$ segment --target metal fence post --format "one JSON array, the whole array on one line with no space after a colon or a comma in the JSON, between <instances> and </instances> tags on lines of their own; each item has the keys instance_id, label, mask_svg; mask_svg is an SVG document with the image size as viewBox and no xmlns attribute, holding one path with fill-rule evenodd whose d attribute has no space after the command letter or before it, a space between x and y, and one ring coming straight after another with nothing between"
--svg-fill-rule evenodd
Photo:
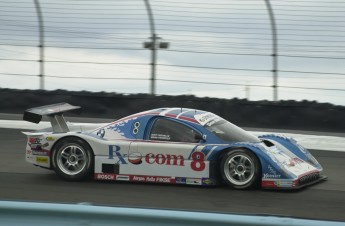
<instances>
[{"instance_id":1,"label":"metal fence post","mask_svg":"<svg viewBox=\"0 0 345 226\"><path fill-rule=\"evenodd\" d=\"M151 50L151 95L155 95L156 91L156 83L155 85L156 79L156 69L157 53L157 49L166 49L170 46L168 42L157 41L161 38L156 35L153 14L149 2L149 0L144 0L146 8L148 13L150 26L151 36L151 41L149 42L144 42L144 48L147 48Z\"/></svg>"},{"instance_id":2,"label":"metal fence post","mask_svg":"<svg viewBox=\"0 0 345 226\"><path fill-rule=\"evenodd\" d=\"M40 81L40 89L43 90L44 90L45 86L44 81L44 29L43 18L39 2L38 0L34 0L34 2L37 14L39 26L39 42L40 58L39 62L40 64L40 75L39 73Z\"/></svg>"},{"instance_id":3,"label":"metal fence post","mask_svg":"<svg viewBox=\"0 0 345 226\"><path fill-rule=\"evenodd\" d=\"M144 0L146 8L148 13L150 26L151 36L151 78L151 95L155 95L156 89L155 85L156 73L156 38L154 22L153 14L149 3L148 0Z\"/></svg>"},{"instance_id":4,"label":"metal fence post","mask_svg":"<svg viewBox=\"0 0 345 226\"><path fill-rule=\"evenodd\" d=\"M271 26L272 34L272 59L273 67L272 71L273 75L273 86L272 84L273 90L273 99L274 101L278 101L278 45L277 30L273 10L269 1L270 0L265 0L266 6L269 13L270 22Z\"/></svg>"}]
</instances>

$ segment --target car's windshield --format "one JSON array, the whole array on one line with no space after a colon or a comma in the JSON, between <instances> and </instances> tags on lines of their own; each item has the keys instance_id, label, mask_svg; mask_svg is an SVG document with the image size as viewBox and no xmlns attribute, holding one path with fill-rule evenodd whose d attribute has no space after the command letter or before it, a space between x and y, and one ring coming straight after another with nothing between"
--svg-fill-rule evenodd
<instances>
[{"instance_id":1,"label":"car's windshield","mask_svg":"<svg viewBox=\"0 0 345 226\"><path fill-rule=\"evenodd\" d=\"M216 135L216 136L224 141L235 142L261 142L258 138L242 129L231 123L223 119L220 120L215 123L211 124L207 124L206 123L205 128Z\"/></svg>"}]
</instances>

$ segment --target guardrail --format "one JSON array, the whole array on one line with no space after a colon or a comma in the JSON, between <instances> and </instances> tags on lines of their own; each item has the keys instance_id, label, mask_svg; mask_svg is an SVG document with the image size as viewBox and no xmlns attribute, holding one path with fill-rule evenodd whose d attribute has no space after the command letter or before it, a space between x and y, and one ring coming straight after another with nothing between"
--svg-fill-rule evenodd
<instances>
[{"instance_id":1,"label":"guardrail","mask_svg":"<svg viewBox=\"0 0 345 226\"><path fill-rule=\"evenodd\" d=\"M233 214L210 213L185 211L151 209L114 207L94 206L87 203L75 204L57 204L45 203L23 202L0 201L0 213L1 225L33 225L37 226L42 225L58 226L65 225L181 225L196 225L201 226L205 225L252 226L274 225L285 226L289 225L302 226L315 226L319 225L326 226L344 226L345 222L339 222L297 219L284 217L270 216L237 215Z\"/></svg>"}]
</instances>

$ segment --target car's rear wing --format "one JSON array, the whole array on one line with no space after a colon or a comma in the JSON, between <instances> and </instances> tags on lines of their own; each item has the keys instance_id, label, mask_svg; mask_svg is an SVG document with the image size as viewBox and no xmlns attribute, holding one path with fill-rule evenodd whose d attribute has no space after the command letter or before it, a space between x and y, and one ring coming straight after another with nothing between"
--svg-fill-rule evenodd
<instances>
[{"instance_id":1,"label":"car's rear wing","mask_svg":"<svg viewBox=\"0 0 345 226\"><path fill-rule=\"evenodd\" d=\"M47 116L52 126L53 132L69 132L69 129L63 116L63 113L69 111L77 111L77 113L81 113L81 107L79 106L73 106L67 103L57 103L59 104L55 104L38 107L29 109L24 111L23 120L35 123L39 123L42 119L42 116Z\"/></svg>"}]
</instances>

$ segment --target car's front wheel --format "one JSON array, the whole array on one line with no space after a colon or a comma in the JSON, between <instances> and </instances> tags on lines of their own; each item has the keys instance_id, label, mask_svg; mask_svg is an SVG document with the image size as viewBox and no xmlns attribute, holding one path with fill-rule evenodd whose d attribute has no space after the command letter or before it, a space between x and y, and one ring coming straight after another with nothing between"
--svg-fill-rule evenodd
<instances>
[{"instance_id":1,"label":"car's front wheel","mask_svg":"<svg viewBox=\"0 0 345 226\"><path fill-rule=\"evenodd\" d=\"M62 140L57 143L53 151L52 160L53 169L54 169L56 173L65 179L71 181L78 181L83 180L87 178L92 174L94 161L94 156L92 151L89 145L84 141L78 138L74 138L70 137Z\"/></svg>"},{"instance_id":2,"label":"car's front wheel","mask_svg":"<svg viewBox=\"0 0 345 226\"><path fill-rule=\"evenodd\" d=\"M222 158L220 167L221 173L222 178L228 186L238 189L246 189L253 188L257 187L260 181L261 177L261 168L260 163L256 155L249 151L245 149L237 149L235 150L230 150L225 153Z\"/></svg>"}]
</instances>

